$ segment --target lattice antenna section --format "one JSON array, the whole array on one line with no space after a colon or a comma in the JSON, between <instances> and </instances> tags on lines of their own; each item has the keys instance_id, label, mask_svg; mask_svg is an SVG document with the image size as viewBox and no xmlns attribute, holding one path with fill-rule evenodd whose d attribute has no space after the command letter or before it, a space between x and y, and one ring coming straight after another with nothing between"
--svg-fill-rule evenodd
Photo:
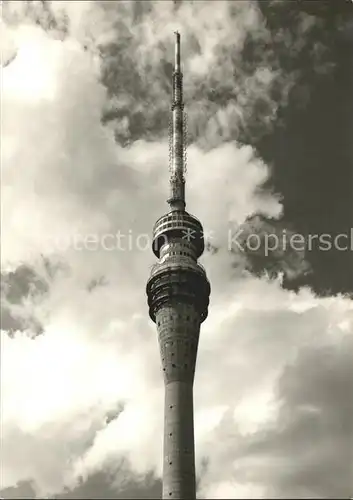
<instances>
[{"instance_id":1,"label":"lattice antenna section","mask_svg":"<svg viewBox=\"0 0 353 500\"><path fill-rule=\"evenodd\" d=\"M171 173L173 169L173 119L171 115L169 118L168 135L169 155L169 164L168 162L169 168L169 172Z\"/></svg>"},{"instance_id":2,"label":"lattice antenna section","mask_svg":"<svg viewBox=\"0 0 353 500\"><path fill-rule=\"evenodd\" d=\"M183 158L184 174L188 173L187 172L187 159L188 133L188 129L187 127L188 123L187 118L187 114L184 110L183 125Z\"/></svg>"}]
</instances>

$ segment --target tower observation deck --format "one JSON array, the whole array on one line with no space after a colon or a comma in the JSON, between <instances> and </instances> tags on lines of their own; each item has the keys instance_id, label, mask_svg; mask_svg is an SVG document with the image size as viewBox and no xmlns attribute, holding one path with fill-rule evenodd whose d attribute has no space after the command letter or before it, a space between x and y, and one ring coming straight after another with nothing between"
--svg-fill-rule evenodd
<instances>
[{"instance_id":1,"label":"tower observation deck","mask_svg":"<svg viewBox=\"0 0 353 500\"><path fill-rule=\"evenodd\" d=\"M201 323L207 318L210 290L210 285L204 269L197 261L204 251L203 228L199 220L185 210L185 157L182 74L180 60L180 34L176 33L172 110L170 194L168 201L171 210L156 221L153 230L153 240L152 249L158 260L152 269L146 288L150 318L156 323L165 388L163 472L163 498L191 500L196 498L193 401L193 386L200 328Z\"/></svg>"}]
</instances>

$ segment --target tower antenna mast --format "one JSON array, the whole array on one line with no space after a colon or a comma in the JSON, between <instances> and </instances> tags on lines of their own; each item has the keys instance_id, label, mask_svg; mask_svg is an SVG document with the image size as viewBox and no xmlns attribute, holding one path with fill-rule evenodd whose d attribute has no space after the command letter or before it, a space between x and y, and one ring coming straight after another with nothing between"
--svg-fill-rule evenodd
<instances>
[{"instance_id":1,"label":"tower antenna mast","mask_svg":"<svg viewBox=\"0 0 353 500\"><path fill-rule=\"evenodd\" d=\"M171 163L170 190L170 197L168 200L171 210L185 210L185 185L184 142L184 119L183 88L183 75L181 71L181 59L180 34L177 30L175 33L175 56L173 78L173 91L172 104L171 108L172 112L171 141Z\"/></svg>"}]
</instances>

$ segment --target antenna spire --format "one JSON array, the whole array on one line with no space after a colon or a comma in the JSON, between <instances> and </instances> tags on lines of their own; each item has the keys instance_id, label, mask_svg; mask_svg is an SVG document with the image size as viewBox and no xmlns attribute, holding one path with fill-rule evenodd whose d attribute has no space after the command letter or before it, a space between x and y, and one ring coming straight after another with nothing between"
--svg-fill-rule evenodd
<instances>
[{"instance_id":1,"label":"antenna spire","mask_svg":"<svg viewBox=\"0 0 353 500\"><path fill-rule=\"evenodd\" d=\"M176 38L175 43L175 62L173 76L173 97L171 109L172 113L171 146L171 159L170 198L167 200L172 210L185 210L185 182L184 173L185 169L184 162L184 143L183 88L181 67L180 33L175 31Z\"/></svg>"},{"instance_id":2,"label":"antenna spire","mask_svg":"<svg viewBox=\"0 0 353 500\"><path fill-rule=\"evenodd\" d=\"M175 71L179 71L180 73L180 34L177 30L176 32L174 32L176 36L175 51Z\"/></svg>"}]
</instances>

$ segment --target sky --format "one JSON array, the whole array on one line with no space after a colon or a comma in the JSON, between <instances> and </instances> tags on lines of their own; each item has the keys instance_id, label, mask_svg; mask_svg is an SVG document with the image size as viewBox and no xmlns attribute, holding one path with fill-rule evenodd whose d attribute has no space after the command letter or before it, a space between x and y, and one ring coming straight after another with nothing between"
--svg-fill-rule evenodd
<instances>
[{"instance_id":1,"label":"sky","mask_svg":"<svg viewBox=\"0 0 353 500\"><path fill-rule=\"evenodd\" d=\"M145 289L151 266L156 262L149 241L155 220L168 211L168 131L170 115L174 30L181 32L187 136L186 209L199 218L205 228L206 250L201 260L211 283L209 316L202 325L194 387L196 459L198 498L350 498L353 494L353 93L353 2L340 1L147 1L2 2L1 136L1 432L2 436L0 494L4 498L158 498L161 494L163 407L163 385L155 325L149 320ZM283 235L297 239L297 244L283 245Z\"/></svg>"}]
</instances>

